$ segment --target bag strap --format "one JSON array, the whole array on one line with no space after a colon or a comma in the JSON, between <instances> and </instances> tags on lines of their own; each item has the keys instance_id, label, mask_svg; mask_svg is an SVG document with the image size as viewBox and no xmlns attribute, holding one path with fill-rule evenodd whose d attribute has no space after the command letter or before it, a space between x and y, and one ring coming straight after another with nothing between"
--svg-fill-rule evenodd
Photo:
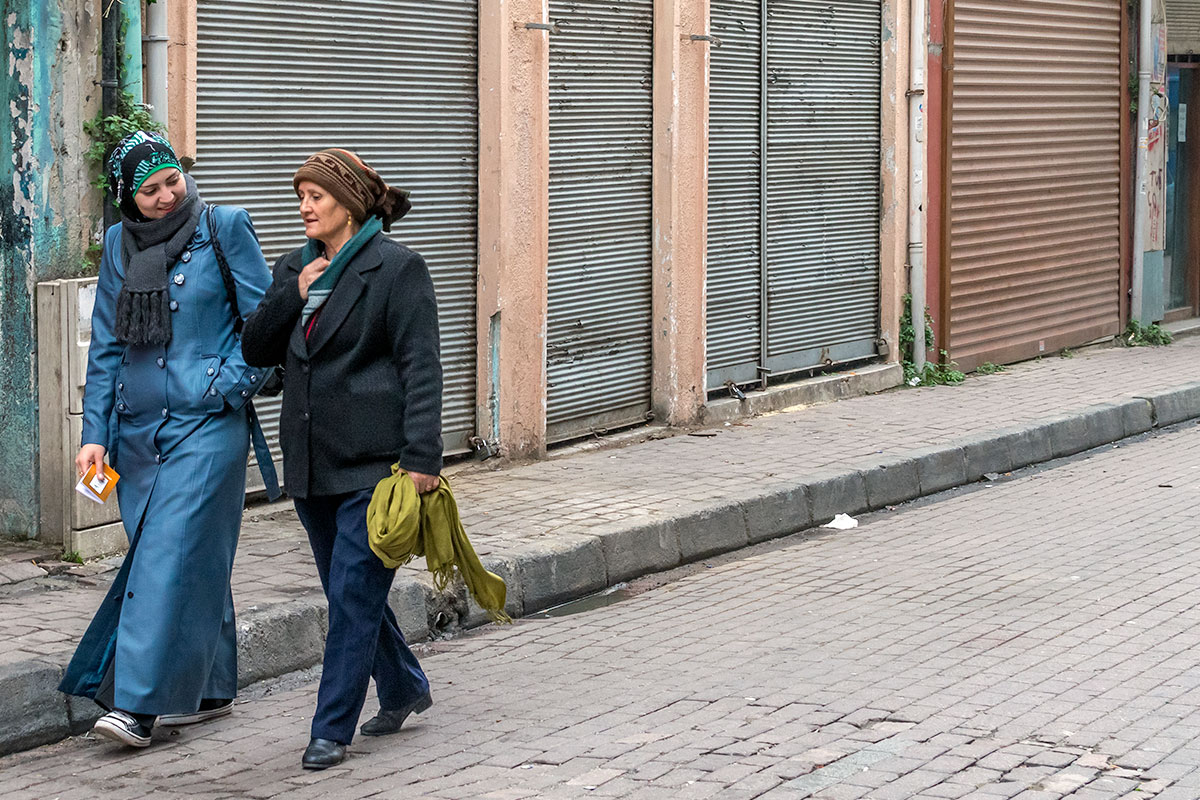
<instances>
[{"instance_id":1,"label":"bag strap","mask_svg":"<svg viewBox=\"0 0 1200 800\"><path fill-rule=\"evenodd\" d=\"M244 324L237 301L236 286L231 270L220 243L216 224L215 211L216 205L209 204L206 208L207 221L210 232L210 236L216 258L228 299L234 315L234 332L240 335Z\"/></svg>"}]
</instances>

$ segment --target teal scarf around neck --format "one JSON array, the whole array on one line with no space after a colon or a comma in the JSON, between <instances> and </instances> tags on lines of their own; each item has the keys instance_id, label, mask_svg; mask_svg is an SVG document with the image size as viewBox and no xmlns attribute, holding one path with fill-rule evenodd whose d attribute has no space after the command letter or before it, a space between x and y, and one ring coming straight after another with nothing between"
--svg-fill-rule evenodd
<instances>
[{"instance_id":1,"label":"teal scarf around neck","mask_svg":"<svg viewBox=\"0 0 1200 800\"><path fill-rule=\"evenodd\" d=\"M363 224L359 231L343 245L324 272L310 285L307 299L302 314L302 325L306 325L314 313L321 307L331 294L346 266L366 243L382 230L381 220L376 217L369 217ZM310 263L320 255L320 242L310 238L304 248L301 258L301 264L306 265Z\"/></svg>"}]
</instances>

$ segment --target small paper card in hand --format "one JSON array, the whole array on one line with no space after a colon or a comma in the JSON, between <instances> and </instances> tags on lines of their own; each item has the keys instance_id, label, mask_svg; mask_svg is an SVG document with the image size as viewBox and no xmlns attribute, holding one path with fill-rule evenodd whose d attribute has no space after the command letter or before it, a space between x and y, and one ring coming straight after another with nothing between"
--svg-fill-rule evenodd
<instances>
[{"instance_id":1,"label":"small paper card in hand","mask_svg":"<svg viewBox=\"0 0 1200 800\"><path fill-rule=\"evenodd\" d=\"M105 466L101 475L97 475L96 466L94 462L85 475L80 479L75 488L83 496L99 504L104 504L120 478L119 474L110 466Z\"/></svg>"}]
</instances>

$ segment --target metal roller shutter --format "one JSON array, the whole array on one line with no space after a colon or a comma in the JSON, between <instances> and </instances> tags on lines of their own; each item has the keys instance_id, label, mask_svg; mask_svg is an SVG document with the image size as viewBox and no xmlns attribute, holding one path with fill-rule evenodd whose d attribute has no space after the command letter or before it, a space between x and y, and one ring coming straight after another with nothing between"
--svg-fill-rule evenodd
<instances>
[{"instance_id":1,"label":"metal roller shutter","mask_svg":"<svg viewBox=\"0 0 1200 800\"><path fill-rule=\"evenodd\" d=\"M707 327L706 356L709 387L718 387L729 381L740 384L757 381L762 360L762 191L761 175L763 143L762 139L761 0L711 0L711 31L722 43L711 50L708 172L709 176L707 258Z\"/></svg>"},{"instance_id":2,"label":"metal roller shutter","mask_svg":"<svg viewBox=\"0 0 1200 800\"><path fill-rule=\"evenodd\" d=\"M712 28L723 44L712 51L710 109L707 361L710 390L729 382L748 383L763 377L873 357L877 352L879 317L881 105L881 4L879 0L768 0L712 0Z\"/></svg>"},{"instance_id":3,"label":"metal roller shutter","mask_svg":"<svg viewBox=\"0 0 1200 800\"><path fill-rule=\"evenodd\" d=\"M1025 0L1000 3L995 0L956 0L953 10L949 176L949 353L966 370L986 361L1012 361L1118 333L1120 294L1120 143L1122 70L1120 61L1122 1L1118 0Z\"/></svg>"},{"instance_id":4,"label":"metal roller shutter","mask_svg":"<svg viewBox=\"0 0 1200 800\"><path fill-rule=\"evenodd\" d=\"M550 215L547 354L548 388L547 406L548 440L558 442L593 430L645 419L650 407L652 268L651 264L652 68L653 0L551 0L550 17L561 30L550 35Z\"/></svg>"},{"instance_id":5,"label":"metal roller shutter","mask_svg":"<svg viewBox=\"0 0 1200 800\"><path fill-rule=\"evenodd\" d=\"M1165 0L1168 37L1168 49L1171 54L1200 54L1200 4L1194 0Z\"/></svg>"},{"instance_id":6,"label":"metal roller shutter","mask_svg":"<svg viewBox=\"0 0 1200 800\"><path fill-rule=\"evenodd\" d=\"M477 2L434 3L394 0L329 0L301 3L266 0L198 0L197 161L192 171L206 200L248 208L269 262L304 243L290 177L307 156L319 149L339 145L356 151L389 181L412 192L413 210L389 235L424 255L437 288L445 378L443 428L447 451L463 451L475 428L476 389L477 135ZM273 446L277 446L278 402L261 404Z\"/></svg>"},{"instance_id":7,"label":"metal roller shutter","mask_svg":"<svg viewBox=\"0 0 1200 800\"><path fill-rule=\"evenodd\" d=\"M768 4L767 45L768 156L767 160L768 370L778 373L875 356L879 322L881 123L881 0L773 0Z\"/></svg>"}]
</instances>

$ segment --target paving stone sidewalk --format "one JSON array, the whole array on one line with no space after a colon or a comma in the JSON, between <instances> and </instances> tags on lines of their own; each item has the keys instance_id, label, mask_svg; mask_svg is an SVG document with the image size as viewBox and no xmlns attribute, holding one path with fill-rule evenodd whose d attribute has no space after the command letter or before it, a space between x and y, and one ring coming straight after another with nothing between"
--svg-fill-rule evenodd
<instances>
[{"instance_id":1,"label":"paving stone sidewalk","mask_svg":"<svg viewBox=\"0 0 1200 800\"><path fill-rule=\"evenodd\" d=\"M962 386L897 390L815 407L792 409L690 435L648 429L641 442L496 469L487 463L456 470L455 485L466 529L488 565L509 579L509 611L518 616L645 574L820 524L838 513L860 513L1101 444L1200 415L1200 339L1186 339L1162 349L1103 349L1016 366L996 375L972 377ZM86 727L95 714L90 703L67 703L54 690L65 662L101 599L111 575L60 575L0 586L0 753L51 741ZM319 662L324 628L323 603L302 530L286 503L249 509L234 571L242 683L282 674ZM481 624L486 619L462 595L434 593L418 564L403 570L393 591L393 604L409 637L420 640L441 629Z\"/></svg>"},{"instance_id":2,"label":"paving stone sidewalk","mask_svg":"<svg viewBox=\"0 0 1200 800\"><path fill-rule=\"evenodd\" d=\"M1200 795L1200 542L1194 531L1200 495L1200 428L1193 424L1005 480L865 517L857 531L813 535L759 547L603 609L557 618L528 620L435 645L422 653L436 705L394 737L356 739L347 763L323 773L303 773L298 764L315 700L316 684L285 685L239 702L232 717L172 733L159 729L150 750L133 752L88 737L0 759L0 795L9 800L287 799L575 800L579 798L765 800L935 800L939 798L1042 800L1196 800Z\"/></svg>"}]
</instances>

